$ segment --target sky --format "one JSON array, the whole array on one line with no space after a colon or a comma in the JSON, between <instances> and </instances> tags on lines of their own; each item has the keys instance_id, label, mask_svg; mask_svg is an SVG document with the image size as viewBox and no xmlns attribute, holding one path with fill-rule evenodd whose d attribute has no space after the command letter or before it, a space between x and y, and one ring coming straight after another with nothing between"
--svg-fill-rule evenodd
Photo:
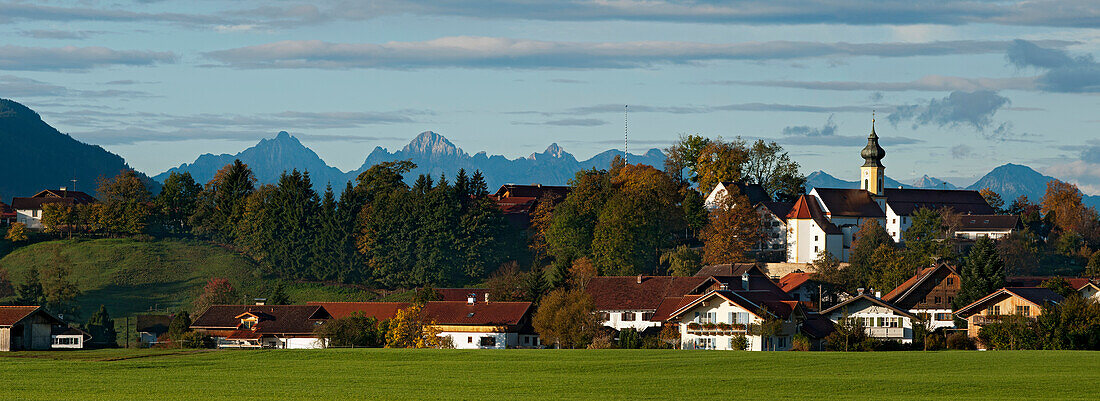
<instances>
[{"instance_id":1,"label":"sky","mask_svg":"<svg viewBox=\"0 0 1100 401\"><path fill-rule=\"evenodd\" d=\"M285 129L331 164L345 171L357 168L376 145L396 151L423 130L438 132L466 151L522 157L557 143L581 160L607 149L624 147L624 105L629 105L630 152L667 147L683 134L776 141L786 148L806 173L821 169L841 179L855 180L873 117L886 154L887 175L906 182L926 174L965 186L1004 162L1023 164L1078 185L1085 193L1100 194L1100 31L1100 5L1091 0L967 1L748 0L744 1L616 0L192 1L0 1L0 96L27 104L58 130L123 156L132 167L153 175L207 153L235 153Z\"/></svg>"}]
</instances>

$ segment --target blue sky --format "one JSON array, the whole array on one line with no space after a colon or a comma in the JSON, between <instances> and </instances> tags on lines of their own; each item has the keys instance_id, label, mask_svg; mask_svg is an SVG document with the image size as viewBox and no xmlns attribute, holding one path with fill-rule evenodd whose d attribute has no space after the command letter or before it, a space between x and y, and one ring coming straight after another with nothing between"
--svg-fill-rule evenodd
<instances>
[{"instance_id":1,"label":"blue sky","mask_svg":"<svg viewBox=\"0 0 1100 401\"><path fill-rule=\"evenodd\" d=\"M966 185L1000 163L1020 163L1079 184L1086 193L1100 194L1100 62L1100 6L1091 1L821 1L529 0L263 2L79 1L0 2L0 96L28 104L59 130L122 155L134 167L153 175L205 153L234 153L283 129L296 135L331 165L347 170L358 167L373 147L400 148L420 131L435 130L469 152L525 156L556 142L581 159L622 144L624 104L630 104L631 151L667 146L681 134L770 139L786 146L807 172L821 169L846 180L855 178L873 109L886 150L887 174L904 181L928 174Z\"/></svg>"}]
</instances>

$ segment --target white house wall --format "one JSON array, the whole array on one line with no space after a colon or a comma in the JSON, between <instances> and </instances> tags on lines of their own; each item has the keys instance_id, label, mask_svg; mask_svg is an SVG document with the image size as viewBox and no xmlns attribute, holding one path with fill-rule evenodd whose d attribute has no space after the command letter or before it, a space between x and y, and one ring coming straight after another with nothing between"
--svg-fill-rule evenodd
<instances>
[{"instance_id":1,"label":"white house wall","mask_svg":"<svg viewBox=\"0 0 1100 401\"><path fill-rule=\"evenodd\" d=\"M519 342L519 335L516 333L492 332L488 333L484 332L461 332L445 331L438 334L442 337L450 337L456 349L504 349L510 346L517 346ZM482 337L491 337L495 339L495 344L492 346L480 346Z\"/></svg>"},{"instance_id":2,"label":"white house wall","mask_svg":"<svg viewBox=\"0 0 1100 401\"><path fill-rule=\"evenodd\" d=\"M28 229L42 229L41 219L42 211L40 210L16 210L16 222L25 224ZM38 217L34 217L36 213Z\"/></svg>"},{"instance_id":3,"label":"white house wall","mask_svg":"<svg viewBox=\"0 0 1100 401\"><path fill-rule=\"evenodd\" d=\"M642 315L651 315L655 310L602 310L598 312L608 313L608 320L604 321L603 325L619 331L626 329L634 329L640 332L652 327L660 327L662 323L657 321L643 320ZM634 321L626 321L622 320L623 314L629 312L634 313Z\"/></svg>"},{"instance_id":4,"label":"white house wall","mask_svg":"<svg viewBox=\"0 0 1100 401\"><path fill-rule=\"evenodd\" d=\"M870 337L882 340L895 340L904 343L908 343L912 342L913 336L913 331L912 322L909 318L895 314L893 310L864 300L860 300L831 312L827 317L835 323L844 317L845 311L849 318L871 319L872 322L877 322L879 318L900 318L898 330L888 330L888 328L869 326L865 325L865 329Z\"/></svg>"},{"instance_id":5,"label":"white house wall","mask_svg":"<svg viewBox=\"0 0 1100 401\"><path fill-rule=\"evenodd\" d=\"M720 323L735 324L731 317L735 320L738 313L748 313L749 324L760 324L762 320L746 310L735 304L720 298L713 298L684 312L681 316L680 323L681 345L683 349L695 349L695 344L701 339L714 339L714 350L731 350L730 343L733 338L740 334L745 334L748 344L748 351L764 351L764 345L761 337L748 335L744 333L735 333L731 335L715 335L692 333L688 328L689 323L701 323L703 317L707 316L707 313L715 313L715 319L712 323ZM775 348L775 350L789 350L791 345L789 334L794 330L794 324L785 324L783 340L785 346ZM698 313L699 317L694 316Z\"/></svg>"}]
</instances>

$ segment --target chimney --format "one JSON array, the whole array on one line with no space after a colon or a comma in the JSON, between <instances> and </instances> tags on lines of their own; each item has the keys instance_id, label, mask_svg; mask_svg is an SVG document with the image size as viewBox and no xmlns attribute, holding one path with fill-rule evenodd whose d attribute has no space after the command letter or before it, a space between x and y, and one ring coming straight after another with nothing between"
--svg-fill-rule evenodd
<instances>
[{"instance_id":1,"label":"chimney","mask_svg":"<svg viewBox=\"0 0 1100 401\"><path fill-rule=\"evenodd\" d=\"M476 294L474 293L469 293L467 299L467 303L468 305L472 305L476 303Z\"/></svg>"},{"instance_id":2,"label":"chimney","mask_svg":"<svg viewBox=\"0 0 1100 401\"><path fill-rule=\"evenodd\" d=\"M638 275L637 278L637 284L641 284L643 280L643 275Z\"/></svg>"},{"instance_id":3,"label":"chimney","mask_svg":"<svg viewBox=\"0 0 1100 401\"><path fill-rule=\"evenodd\" d=\"M489 303L489 294L487 291L484 295L484 301L485 303Z\"/></svg>"},{"instance_id":4,"label":"chimney","mask_svg":"<svg viewBox=\"0 0 1100 401\"><path fill-rule=\"evenodd\" d=\"M881 296L881 291L875 291L875 297L877 298L881 298L882 294Z\"/></svg>"},{"instance_id":5,"label":"chimney","mask_svg":"<svg viewBox=\"0 0 1100 401\"><path fill-rule=\"evenodd\" d=\"M263 306L266 305L266 298L254 298L255 305L259 306Z\"/></svg>"},{"instance_id":6,"label":"chimney","mask_svg":"<svg viewBox=\"0 0 1100 401\"><path fill-rule=\"evenodd\" d=\"M746 291L750 289L749 282L749 276L747 271L741 275L741 283L743 290L747 290Z\"/></svg>"},{"instance_id":7,"label":"chimney","mask_svg":"<svg viewBox=\"0 0 1100 401\"><path fill-rule=\"evenodd\" d=\"M857 296L860 296L864 294L865 290L866 289L862 288L863 287L857 289Z\"/></svg>"},{"instance_id":8,"label":"chimney","mask_svg":"<svg viewBox=\"0 0 1100 401\"><path fill-rule=\"evenodd\" d=\"M726 291L728 290L728 286L727 284L723 282L724 283L719 283L719 290L722 291Z\"/></svg>"}]
</instances>

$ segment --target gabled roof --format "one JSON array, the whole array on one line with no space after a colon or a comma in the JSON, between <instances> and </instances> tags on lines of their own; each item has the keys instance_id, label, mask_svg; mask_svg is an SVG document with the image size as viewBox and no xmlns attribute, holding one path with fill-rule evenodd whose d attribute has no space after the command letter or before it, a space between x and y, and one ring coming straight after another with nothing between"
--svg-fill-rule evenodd
<instances>
[{"instance_id":1,"label":"gabled roof","mask_svg":"<svg viewBox=\"0 0 1100 401\"><path fill-rule=\"evenodd\" d=\"M423 312L438 325L519 325L531 310L531 302L477 302L471 305L464 301L459 302L453 301L432 301L424 304Z\"/></svg>"},{"instance_id":2,"label":"gabled roof","mask_svg":"<svg viewBox=\"0 0 1100 401\"><path fill-rule=\"evenodd\" d=\"M466 302L469 295L474 294L476 301L481 302L485 301L485 296L490 293L490 289L480 288L437 288L435 289L442 297L439 301L457 301ZM490 294L490 301L492 300L492 296Z\"/></svg>"},{"instance_id":3,"label":"gabled roof","mask_svg":"<svg viewBox=\"0 0 1100 401\"><path fill-rule=\"evenodd\" d=\"M47 189L36 194L31 198L70 198L79 203L92 203L97 202L95 198L82 191L62 190L53 190Z\"/></svg>"},{"instance_id":4,"label":"gabled roof","mask_svg":"<svg viewBox=\"0 0 1100 401\"><path fill-rule=\"evenodd\" d=\"M92 336L88 333L84 331L77 328L66 325L55 325L51 330L51 335L56 336L63 336L79 335L85 340L83 341L88 341L92 339Z\"/></svg>"},{"instance_id":5,"label":"gabled roof","mask_svg":"<svg viewBox=\"0 0 1100 401\"><path fill-rule=\"evenodd\" d=\"M674 318L686 312L702 302L718 297L738 306L757 317L766 318L757 313L762 307L771 315L784 319L788 318L795 310L801 310L800 302L785 300L765 300L755 299L753 292L721 290L719 291L711 291L703 295L691 297L684 297L674 312L669 314L668 319Z\"/></svg>"},{"instance_id":6,"label":"gabled roof","mask_svg":"<svg viewBox=\"0 0 1100 401\"><path fill-rule=\"evenodd\" d=\"M533 210L535 203L536 205L537 198L533 197L505 197L494 200L504 214L530 214Z\"/></svg>"},{"instance_id":7,"label":"gabled roof","mask_svg":"<svg viewBox=\"0 0 1100 401\"><path fill-rule=\"evenodd\" d=\"M707 277L637 276L603 276L592 278L586 286L585 290L591 295L597 310L655 310L665 298L685 295L709 278Z\"/></svg>"},{"instance_id":8,"label":"gabled roof","mask_svg":"<svg viewBox=\"0 0 1100 401\"><path fill-rule=\"evenodd\" d=\"M944 274L940 271L946 270L947 274L953 274L958 275L958 272L951 266L945 263L941 263L937 265L921 269L918 273L904 282L896 288L892 290L882 297L882 300L893 303L902 303L913 296L918 296L918 299L924 296L919 290L924 283L937 276L937 273Z\"/></svg>"},{"instance_id":9,"label":"gabled roof","mask_svg":"<svg viewBox=\"0 0 1100 401\"><path fill-rule=\"evenodd\" d=\"M52 320L57 324L64 324L64 322L45 311L41 306L0 306L0 327L11 326L17 324L26 318L36 313L40 313L47 317L48 320Z\"/></svg>"},{"instance_id":10,"label":"gabled roof","mask_svg":"<svg viewBox=\"0 0 1100 401\"><path fill-rule=\"evenodd\" d=\"M811 195L801 195L796 201L787 215L787 219L811 219L827 234L842 234L843 232L834 224L826 218L817 201L815 196Z\"/></svg>"},{"instance_id":11,"label":"gabled roof","mask_svg":"<svg viewBox=\"0 0 1100 401\"><path fill-rule=\"evenodd\" d=\"M793 202L761 202L757 207L763 207L775 216L784 222L787 222L787 215L789 214L795 203Z\"/></svg>"},{"instance_id":12,"label":"gabled roof","mask_svg":"<svg viewBox=\"0 0 1100 401\"><path fill-rule=\"evenodd\" d=\"M1003 297L1017 297L1025 300L1037 306L1041 307L1048 303L1058 303L1064 300L1062 296L1047 288L1039 287L1005 287L994 292L958 310L955 314L961 318L965 318L981 311L984 305L992 301L997 302Z\"/></svg>"},{"instance_id":13,"label":"gabled roof","mask_svg":"<svg viewBox=\"0 0 1100 401\"><path fill-rule=\"evenodd\" d=\"M326 320L332 317L322 306L316 305L213 305L195 319L191 327L201 329L237 329L241 322L240 316L251 315L260 316L259 320L252 331L258 333L285 334L283 333L302 334L312 333L316 326L315 322L319 320Z\"/></svg>"},{"instance_id":14,"label":"gabled roof","mask_svg":"<svg viewBox=\"0 0 1100 401\"><path fill-rule=\"evenodd\" d=\"M722 264L703 266L694 276L704 278L716 276L726 276L724 277L740 276L755 269L759 275L765 275L758 265L750 262L751 263L744 263Z\"/></svg>"},{"instance_id":15,"label":"gabled roof","mask_svg":"<svg viewBox=\"0 0 1100 401\"><path fill-rule=\"evenodd\" d=\"M1011 215L978 215L962 215L960 220L960 225L955 231L1006 231L1014 229L1019 226L1019 216Z\"/></svg>"},{"instance_id":16,"label":"gabled roof","mask_svg":"<svg viewBox=\"0 0 1100 401\"><path fill-rule=\"evenodd\" d=\"M824 206L826 213L831 216L856 217L885 217L885 213L868 191L861 189L815 188L810 192L816 194Z\"/></svg>"},{"instance_id":17,"label":"gabled roof","mask_svg":"<svg viewBox=\"0 0 1100 401\"><path fill-rule=\"evenodd\" d=\"M77 204L88 204L96 202L95 198L81 191L55 190L43 190L31 197L17 197L13 198L11 207L18 210L37 210L42 209L44 204L54 203Z\"/></svg>"},{"instance_id":18,"label":"gabled roof","mask_svg":"<svg viewBox=\"0 0 1100 401\"><path fill-rule=\"evenodd\" d=\"M501 186L494 195L499 198L506 197L524 197L539 198L546 194L552 194L560 196L563 200L570 192L572 187L566 186L557 186L536 184L528 185L506 184Z\"/></svg>"},{"instance_id":19,"label":"gabled roof","mask_svg":"<svg viewBox=\"0 0 1100 401\"><path fill-rule=\"evenodd\" d=\"M755 183L748 184L739 181L735 182L726 181L719 183L729 192L731 187L737 188L740 193L748 198L750 204L755 205L762 202L771 202L772 198L762 186L762 185Z\"/></svg>"},{"instance_id":20,"label":"gabled roof","mask_svg":"<svg viewBox=\"0 0 1100 401\"><path fill-rule=\"evenodd\" d=\"M145 315L137 315L135 327L137 332L141 332L161 334L168 332L169 327L173 316L165 315L143 314Z\"/></svg>"},{"instance_id":21,"label":"gabled roof","mask_svg":"<svg viewBox=\"0 0 1100 401\"><path fill-rule=\"evenodd\" d=\"M865 300L873 304L890 309L895 313L914 320L920 320L917 316L910 314L909 312L881 299L875 297L868 294L863 294L848 299L840 303L820 312L821 315L826 316L831 313L838 310L844 311L848 306L861 300Z\"/></svg>"},{"instance_id":22,"label":"gabled roof","mask_svg":"<svg viewBox=\"0 0 1100 401\"><path fill-rule=\"evenodd\" d=\"M406 308L413 304L405 302L308 302L307 305L316 305L321 306L334 318L339 319L359 313L366 317L373 317L379 321L393 318L398 310Z\"/></svg>"},{"instance_id":23,"label":"gabled roof","mask_svg":"<svg viewBox=\"0 0 1100 401\"><path fill-rule=\"evenodd\" d=\"M666 297L659 305L653 314L652 321L664 321L669 319L672 313L688 303L701 296L702 295L688 295L680 297Z\"/></svg>"},{"instance_id":24,"label":"gabled roof","mask_svg":"<svg viewBox=\"0 0 1100 401\"><path fill-rule=\"evenodd\" d=\"M953 209L956 213L990 215L995 213L978 191L968 190L915 189L910 188L884 188L887 206L899 215L911 215L919 208L939 209L945 207Z\"/></svg>"},{"instance_id":25,"label":"gabled roof","mask_svg":"<svg viewBox=\"0 0 1100 401\"><path fill-rule=\"evenodd\" d=\"M1073 277L1047 276L1014 276L1006 278L1006 287L1038 287L1046 282L1056 278L1061 278L1066 281L1068 285L1076 290L1078 290L1091 281L1089 278Z\"/></svg>"},{"instance_id":26,"label":"gabled roof","mask_svg":"<svg viewBox=\"0 0 1100 401\"><path fill-rule=\"evenodd\" d=\"M796 289L811 280L814 274L815 273L793 272L784 276L780 279L778 284L783 291L788 293Z\"/></svg>"}]
</instances>

